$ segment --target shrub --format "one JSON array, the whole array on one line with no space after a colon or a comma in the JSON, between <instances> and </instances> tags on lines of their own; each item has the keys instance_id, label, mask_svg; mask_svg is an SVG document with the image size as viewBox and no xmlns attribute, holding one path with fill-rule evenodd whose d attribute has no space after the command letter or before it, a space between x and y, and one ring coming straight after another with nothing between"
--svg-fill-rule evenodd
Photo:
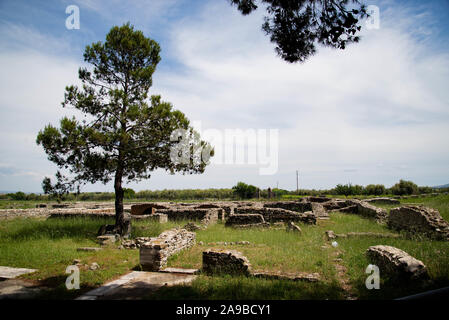
<instances>
[{"instance_id":1,"label":"shrub","mask_svg":"<svg viewBox=\"0 0 449 320\"><path fill-rule=\"evenodd\" d=\"M384 185L378 184L379 185L369 184L371 185L367 185L364 189L364 194L369 195L381 195L386 193L386 189Z\"/></svg>"},{"instance_id":2,"label":"shrub","mask_svg":"<svg viewBox=\"0 0 449 320\"><path fill-rule=\"evenodd\" d=\"M420 194L424 194L431 193L435 192L433 188L426 186L420 186L422 187L418 187L418 191Z\"/></svg>"},{"instance_id":3,"label":"shrub","mask_svg":"<svg viewBox=\"0 0 449 320\"><path fill-rule=\"evenodd\" d=\"M336 195L343 195L347 196L352 195L360 195L364 193L364 187L359 185L353 185L349 184L343 185L339 184L334 188L332 193Z\"/></svg>"},{"instance_id":4,"label":"shrub","mask_svg":"<svg viewBox=\"0 0 449 320\"><path fill-rule=\"evenodd\" d=\"M20 191L15 193L9 194L8 195L9 197L14 200L26 200L26 194L24 192L20 192Z\"/></svg>"},{"instance_id":5,"label":"shrub","mask_svg":"<svg viewBox=\"0 0 449 320\"><path fill-rule=\"evenodd\" d=\"M406 195L417 194L418 192L418 186L414 183L411 181L406 181L401 179L399 182L390 188L391 193L395 195Z\"/></svg>"},{"instance_id":6,"label":"shrub","mask_svg":"<svg viewBox=\"0 0 449 320\"><path fill-rule=\"evenodd\" d=\"M255 196L258 188L252 185L248 185L242 182L238 182L237 185L232 188L234 193L235 194L242 199L249 199L254 197Z\"/></svg>"}]
</instances>

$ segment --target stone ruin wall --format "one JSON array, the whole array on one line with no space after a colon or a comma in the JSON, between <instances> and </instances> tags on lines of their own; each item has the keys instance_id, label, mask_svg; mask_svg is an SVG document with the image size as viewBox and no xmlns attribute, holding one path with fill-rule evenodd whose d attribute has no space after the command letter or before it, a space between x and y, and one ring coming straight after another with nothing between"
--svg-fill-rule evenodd
<instances>
[{"instance_id":1,"label":"stone ruin wall","mask_svg":"<svg viewBox=\"0 0 449 320\"><path fill-rule=\"evenodd\" d=\"M386 211L371 204L372 203L397 203L397 200L389 198L375 198L363 200L353 199L341 199L318 197L305 197L298 201L275 201L271 202L239 201L227 202L223 201L195 203L175 203L159 202L131 204L125 204L125 216L133 220L150 219L163 223L169 220L185 219L199 221L206 225L214 223L218 220L227 220L234 214L260 214L264 219L263 224L289 221L316 224L316 219L326 218L329 212L333 211L358 214L364 217L376 219L380 223L386 222L392 229L408 231L424 235L433 239L448 239L448 224L441 216L430 209L404 209L398 208L392 209L389 216ZM49 205L45 208L23 209L8 209L0 210L0 218L31 217L85 217L114 218L116 209L107 202L102 203L75 203L63 208L53 208ZM253 224L249 219L247 224Z\"/></svg>"},{"instance_id":2,"label":"stone ruin wall","mask_svg":"<svg viewBox=\"0 0 449 320\"><path fill-rule=\"evenodd\" d=\"M283 222L300 222L308 224L316 224L317 217L311 212L300 213L284 209L278 208L236 208L236 214L258 214L262 215L265 221L270 223Z\"/></svg>"},{"instance_id":3,"label":"stone ruin wall","mask_svg":"<svg viewBox=\"0 0 449 320\"><path fill-rule=\"evenodd\" d=\"M357 204L357 214L358 214L365 217L372 218L373 218L380 223L382 223L386 222L387 216L388 214L386 210L375 206L370 204L363 201L358 201Z\"/></svg>"},{"instance_id":4,"label":"stone ruin wall","mask_svg":"<svg viewBox=\"0 0 449 320\"><path fill-rule=\"evenodd\" d=\"M301 202L283 201L280 201L276 202L272 202L264 203L263 206L265 208L279 208L302 213L309 211L312 211L312 203L310 202Z\"/></svg>"},{"instance_id":5,"label":"stone ruin wall","mask_svg":"<svg viewBox=\"0 0 449 320\"><path fill-rule=\"evenodd\" d=\"M251 265L248 259L239 252L234 250L214 250L210 249L203 252L202 261L202 271L206 274L222 274L245 275L249 276L251 273Z\"/></svg>"},{"instance_id":6,"label":"stone ruin wall","mask_svg":"<svg viewBox=\"0 0 449 320\"><path fill-rule=\"evenodd\" d=\"M146 215L153 214L157 211L155 210L164 209L169 209L173 206L167 204L155 203L145 203L141 204L136 204L131 206L131 212L130 210L131 215Z\"/></svg>"},{"instance_id":7,"label":"stone ruin wall","mask_svg":"<svg viewBox=\"0 0 449 320\"><path fill-rule=\"evenodd\" d=\"M445 221L437 210L421 206L404 206L392 209L388 217L387 224L391 229L398 230L405 230L407 232L425 236L432 239L441 240L449 240L449 223Z\"/></svg>"},{"instance_id":8,"label":"stone ruin wall","mask_svg":"<svg viewBox=\"0 0 449 320\"><path fill-rule=\"evenodd\" d=\"M180 220L194 220L199 221L203 224L207 225L215 223L218 221L219 212L221 213L220 216L222 216L223 209L199 209L194 208L190 209L160 209L155 212L167 215L168 219L173 221Z\"/></svg>"},{"instance_id":9,"label":"stone ruin wall","mask_svg":"<svg viewBox=\"0 0 449 320\"><path fill-rule=\"evenodd\" d=\"M230 215L225 224L226 227L235 226L244 226L242 225L251 226L266 226L268 225L265 221L264 217L260 214L232 214L234 215Z\"/></svg>"},{"instance_id":10,"label":"stone ruin wall","mask_svg":"<svg viewBox=\"0 0 449 320\"><path fill-rule=\"evenodd\" d=\"M172 255L184 249L192 247L196 241L196 235L194 232L190 232L184 229L175 228L162 233L156 238L152 238L150 241L145 243L140 246L140 263L145 271L158 271L165 267L168 258Z\"/></svg>"},{"instance_id":11,"label":"stone ruin wall","mask_svg":"<svg viewBox=\"0 0 449 320\"><path fill-rule=\"evenodd\" d=\"M370 262L379 267L381 274L385 273L391 278L398 280L404 280L408 281L413 280L427 280L429 277L427 269L423 262L411 256L402 250L394 247L382 245L378 245L369 247L366 252L366 256Z\"/></svg>"}]
</instances>

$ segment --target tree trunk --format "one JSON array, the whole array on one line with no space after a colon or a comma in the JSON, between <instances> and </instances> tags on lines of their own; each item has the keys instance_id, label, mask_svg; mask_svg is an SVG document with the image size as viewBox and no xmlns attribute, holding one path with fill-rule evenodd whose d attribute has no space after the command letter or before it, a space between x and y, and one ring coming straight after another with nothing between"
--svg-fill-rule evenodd
<instances>
[{"instance_id":1,"label":"tree trunk","mask_svg":"<svg viewBox=\"0 0 449 320\"><path fill-rule=\"evenodd\" d=\"M115 202L116 222L115 221L116 226L118 226L122 225L124 221L124 215L123 204L124 192L122 186L122 171L119 167L116 173L114 185L115 193Z\"/></svg>"},{"instance_id":2,"label":"tree trunk","mask_svg":"<svg viewBox=\"0 0 449 320\"><path fill-rule=\"evenodd\" d=\"M124 192L122 186L123 169L119 166L116 172L114 185L115 193L115 209L116 213L115 218L115 228L114 226L115 231L123 237L128 237L130 233L130 221L125 219L123 204Z\"/></svg>"}]
</instances>

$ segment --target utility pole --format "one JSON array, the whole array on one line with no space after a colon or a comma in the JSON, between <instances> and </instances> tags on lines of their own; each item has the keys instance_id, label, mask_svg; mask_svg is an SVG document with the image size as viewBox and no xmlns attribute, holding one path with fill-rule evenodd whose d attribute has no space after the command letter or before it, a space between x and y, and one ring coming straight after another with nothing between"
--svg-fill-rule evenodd
<instances>
[{"instance_id":1,"label":"utility pole","mask_svg":"<svg viewBox=\"0 0 449 320\"><path fill-rule=\"evenodd\" d=\"M297 170L296 173L297 190L297 194L299 194L299 170Z\"/></svg>"}]
</instances>

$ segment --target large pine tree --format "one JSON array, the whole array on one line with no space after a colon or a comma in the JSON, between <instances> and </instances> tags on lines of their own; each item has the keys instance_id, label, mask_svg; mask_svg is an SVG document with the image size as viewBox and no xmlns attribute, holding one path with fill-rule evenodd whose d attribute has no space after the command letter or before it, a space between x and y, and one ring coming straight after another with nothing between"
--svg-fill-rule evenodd
<instances>
[{"instance_id":1,"label":"large pine tree","mask_svg":"<svg viewBox=\"0 0 449 320\"><path fill-rule=\"evenodd\" d=\"M183 113L174 109L170 103L162 101L160 96L156 95L147 96L152 85L152 76L160 59L160 46L128 23L120 27L114 26L107 35L105 43L99 42L86 46L83 59L93 67L79 69L79 78L82 82L82 87L70 86L66 87L63 107L70 106L80 110L85 116L82 121L65 117L60 122L60 129L49 124L37 135L37 143L42 145L50 160L70 173L72 185L83 183L108 182L114 179L116 219L113 231L122 235L128 232L123 209L123 181L134 181L149 178L152 171L162 167L170 172L201 173L205 170L208 158L213 152L209 145L199 139L199 135L190 127L189 121Z\"/></svg>"}]
</instances>

